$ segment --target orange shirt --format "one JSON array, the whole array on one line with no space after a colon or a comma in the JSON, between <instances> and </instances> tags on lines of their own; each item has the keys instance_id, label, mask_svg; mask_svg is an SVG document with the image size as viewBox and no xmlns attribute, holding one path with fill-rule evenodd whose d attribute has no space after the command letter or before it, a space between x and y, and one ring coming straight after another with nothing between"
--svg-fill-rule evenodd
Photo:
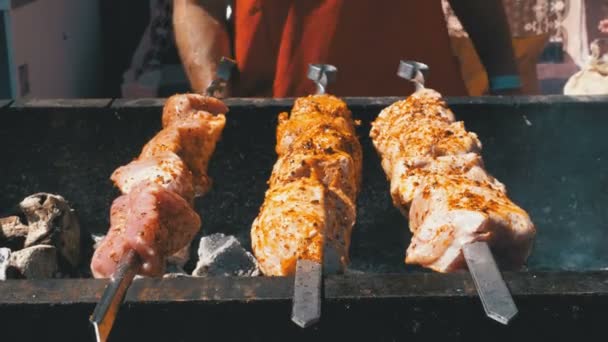
<instances>
[{"instance_id":1,"label":"orange shirt","mask_svg":"<svg viewBox=\"0 0 608 342\"><path fill-rule=\"evenodd\" d=\"M235 19L235 55L240 73L235 85L235 96L260 96L289 97L309 94L315 91L315 84L306 78L308 63L329 63L338 67L337 81L329 87L330 92L339 96L402 96L413 90L413 86L408 82L397 77L396 70L400 59L416 60L428 64L430 68L426 84L447 95L455 96L466 95L466 89L459 70L458 62L452 52L440 0L236 0L234 9Z\"/></svg>"}]
</instances>

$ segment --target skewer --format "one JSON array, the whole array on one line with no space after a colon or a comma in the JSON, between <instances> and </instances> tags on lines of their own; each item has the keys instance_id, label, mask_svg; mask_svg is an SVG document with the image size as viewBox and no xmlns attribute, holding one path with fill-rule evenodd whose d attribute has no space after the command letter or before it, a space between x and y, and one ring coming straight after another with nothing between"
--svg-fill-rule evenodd
<instances>
[{"instance_id":1,"label":"skewer","mask_svg":"<svg viewBox=\"0 0 608 342\"><path fill-rule=\"evenodd\" d=\"M505 325L519 312L498 268L488 245L486 242L474 242L465 245L463 248L463 253L470 273L474 281L478 293L487 316Z\"/></svg>"},{"instance_id":2,"label":"skewer","mask_svg":"<svg viewBox=\"0 0 608 342\"><path fill-rule=\"evenodd\" d=\"M106 342L111 331L121 304L135 276L141 267L141 260L135 251L131 250L123 256L103 293L101 298L89 319L94 328L97 342ZM236 63L231 59L222 56L216 72L216 78L211 82L206 90L207 96L222 96L230 76L232 69Z\"/></svg>"},{"instance_id":3,"label":"skewer","mask_svg":"<svg viewBox=\"0 0 608 342\"><path fill-rule=\"evenodd\" d=\"M223 98L232 69L236 65L236 61L226 57L222 57L216 71L216 77L209 85L206 90L206 95L218 98Z\"/></svg>"},{"instance_id":4,"label":"skewer","mask_svg":"<svg viewBox=\"0 0 608 342\"><path fill-rule=\"evenodd\" d=\"M428 72L429 68L426 64L414 61L405 61L401 60L399 64L397 74L398 76L414 83L417 91L423 89L424 89L425 78L425 74Z\"/></svg>"},{"instance_id":5,"label":"skewer","mask_svg":"<svg viewBox=\"0 0 608 342\"><path fill-rule=\"evenodd\" d=\"M294 290L292 312L292 321L302 328L306 328L319 322L321 315L323 264L311 260L297 259L294 281ZM327 64L309 64L307 77L316 83L316 94L324 94L329 83L335 81L337 70L335 66ZM324 261L328 259L323 251Z\"/></svg>"},{"instance_id":6,"label":"skewer","mask_svg":"<svg viewBox=\"0 0 608 342\"><path fill-rule=\"evenodd\" d=\"M487 243L482 241L464 244L463 251L464 257L487 316L503 324L507 325L513 317L517 314L518 310L496 263L489 247ZM397 75L414 83L416 87L416 91L424 89L425 74L429 69L427 65L413 61L400 61Z\"/></svg>"},{"instance_id":7,"label":"skewer","mask_svg":"<svg viewBox=\"0 0 608 342\"><path fill-rule=\"evenodd\" d=\"M307 75L310 80L314 81L317 87L316 94L325 94L328 84L334 82L336 78L337 70L335 66L328 64L310 64Z\"/></svg>"},{"instance_id":8,"label":"skewer","mask_svg":"<svg viewBox=\"0 0 608 342\"><path fill-rule=\"evenodd\" d=\"M302 328L306 328L316 323L320 320L321 312L321 300L323 265L314 261L301 259L297 260L295 276L292 316L292 321Z\"/></svg>"},{"instance_id":9,"label":"skewer","mask_svg":"<svg viewBox=\"0 0 608 342\"><path fill-rule=\"evenodd\" d=\"M97 342L103 342L107 341L117 315L120 306L128 289L141 266L141 260L135 251L131 250L123 257L105 290L93 313L90 318L90 322L93 324Z\"/></svg>"}]
</instances>

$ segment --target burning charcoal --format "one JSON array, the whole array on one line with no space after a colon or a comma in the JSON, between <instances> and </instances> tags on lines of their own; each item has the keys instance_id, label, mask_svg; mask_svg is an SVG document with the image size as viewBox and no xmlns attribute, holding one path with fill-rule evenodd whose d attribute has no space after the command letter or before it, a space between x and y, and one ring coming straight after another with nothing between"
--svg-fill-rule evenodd
<instances>
[{"instance_id":1,"label":"burning charcoal","mask_svg":"<svg viewBox=\"0 0 608 342\"><path fill-rule=\"evenodd\" d=\"M58 269L57 258L57 250L55 247L47 245L35 245L37 246L28 247L10 254L9 267L15 269L22 276L29 279L41 279L54 277Z\"/></svg>"},{"instance_id":2,"label":"burning charcoal","mask_svg":"<svg viewBox=\"0 0 608 342\"><path fill-rule=\"evenodd\" d=\"M9 248L0 248L0 281L6 280L7 278L7 270L9 266L11 251Z\"/></svg>"},{"instance_id":3,"label":"burning charcoal","mask_svg":"<svg viewBox=\"0 0 608 342\"><path fill-rule=\"evenodd\" d=\"M201 238L198 252L199 260L193 273L194 276L227 276L231 275L242 276L256 276L260 274L257 261L253 255L244 249L234 236L227 236L221 233L217 233Z\"/></svg>"},{"instance_id":4,"label":"burning charcoal","mask_svg":"<svg viewBox=\"0 0 608 342\"><path fill-rule=\"evenodd\" d=\"M61 196L45 193L37 193L26 198L20 203L20 207L25 215L29 225L29 230L25 243L25 247L28 247L40 244L45 244L55 246L60 256L68 262L73 267L78 266L80 255L80 227L74 211L69 206L65 199Z\"/></svg>"},{"instance_id":5,"label":"burning charcoal","mask_svg":"<svg viewBox=\"0 0 608 342\"><path fill-rule=\"evenodd\" d=\"M28 233L28 226L24 225L21 221L19 217L15 216L9 216L11 217L0 218L0 245L10 247L14 249L21 249Z\"/></svg>"}]
</instances>

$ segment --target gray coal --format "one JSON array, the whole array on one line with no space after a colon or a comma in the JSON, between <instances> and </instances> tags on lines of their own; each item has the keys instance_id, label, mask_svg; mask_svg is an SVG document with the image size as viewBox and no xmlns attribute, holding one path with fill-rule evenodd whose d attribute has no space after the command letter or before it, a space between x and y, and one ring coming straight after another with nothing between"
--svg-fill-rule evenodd
<instances>
[{"instance_id":1,"label":"gray coal","mask_svg":"<svg viewBox=\"0 0 608 342\"><path fill-rule=\"evenodd\" d=\"M258 276L260 272L257 261L251 253L244 249L238 240L233 236L228 236L221 233L212 234L212 235L201 237L198 253L199 259L193 273L194 276Z\"/></svg>"}]
</instances>

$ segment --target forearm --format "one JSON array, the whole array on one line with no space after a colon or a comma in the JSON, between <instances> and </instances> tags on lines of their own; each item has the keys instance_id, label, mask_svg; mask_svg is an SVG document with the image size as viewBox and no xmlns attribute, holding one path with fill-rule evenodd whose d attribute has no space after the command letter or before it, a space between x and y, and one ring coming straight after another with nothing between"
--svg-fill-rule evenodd
<instances>
[{"instance_id":1,"label":"forearm","mask_svg":"<svg viewBox=\"0 0 608 342\"><path fill-rule=\"evenodd\" d=\"M479 56L486 69L489 77L508 75L517 75L518 73L514 55L510 30L503 4L501 0L450 0L450 4L455 12L474 45Z\"/></svg>"},{"instance_id":2,"label":"forearm","mask_svg":"<svg viewBox=\"0 0 608 342\"><path fill-rule=\"evenodd\" d=\"M177 46L181 60L194 92L203 93L205 89L213 79L219 61L222 56L230 56L230 43L224 20L225 14L225 0L173 0L173 23Z\"/></svg>"}]
</instances>

